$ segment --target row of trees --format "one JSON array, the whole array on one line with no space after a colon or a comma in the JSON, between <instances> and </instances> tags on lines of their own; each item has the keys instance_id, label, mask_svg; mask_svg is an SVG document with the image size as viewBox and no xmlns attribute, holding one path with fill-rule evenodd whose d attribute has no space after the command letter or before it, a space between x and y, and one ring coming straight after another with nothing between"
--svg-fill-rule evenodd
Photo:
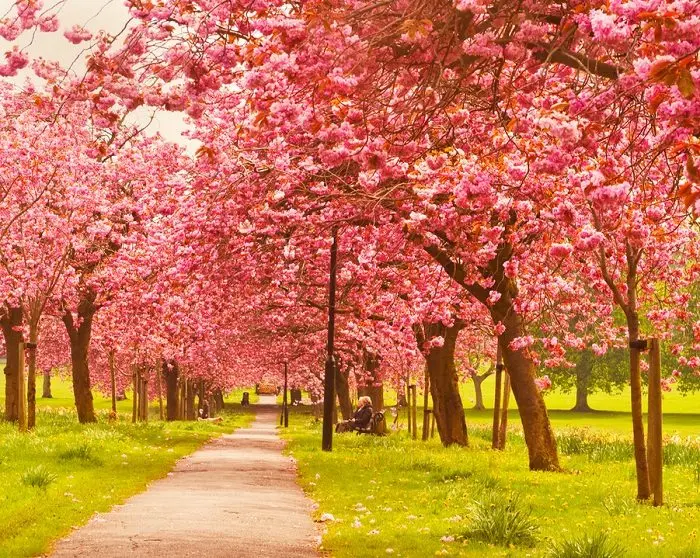
<instances>
[{"instance_id":1,"label":"row of trees","mask_svg":"<svg viewBox=\"0 0 700 558\"><path fill-rule=\"evenodd\" d=\"M30 110L47 104L53 123L78 116L87 168L79 168L78 193L61 198L88 210L83 244L71 236L64 283L55 306L69 336L80 420L94 419L80 402L88 400L87 348L92 327L104 323L100 356L115 351L126 360L169 358L222 384L245 383L290 361L297 385L318 386L323 351L329 248L335 236L339 246L339 392L343 399L349 377L376 389L383 380L397 384L426 363L439 436L445 445L468 443L455 360L461 347L485 346L484 339L496 337L520 413L532 470L559 470L556 444L536 378L543 368L572 368L575 353L585 359L651 334L670 341L682 377L697 374L700 327L691 303L700 271L695 213L700 209L697 168L699 34L693 28L700 9L683 3L597 2L457 2L305 3L129 0L130 22L119 37L70 29L65 36L72 42L89 41L87 71L75 80L45 62L35 66L52 93ZM125 115L143 105L187 113L200 149L191 161L159 140L148 140L123 125ZM640 350L632 348L629 361L639 498L650 495L641 411ZM25 29L55 30L56 7L41 11L36 0L17 0L0 33L10 38ZM11 50L7 74L27 63ZM8 318L20 299L7 289ZM31 160L43 161L43 149L32 151ZM8 212L26 207L11 201Z\"/></svg>"}]
</instances>

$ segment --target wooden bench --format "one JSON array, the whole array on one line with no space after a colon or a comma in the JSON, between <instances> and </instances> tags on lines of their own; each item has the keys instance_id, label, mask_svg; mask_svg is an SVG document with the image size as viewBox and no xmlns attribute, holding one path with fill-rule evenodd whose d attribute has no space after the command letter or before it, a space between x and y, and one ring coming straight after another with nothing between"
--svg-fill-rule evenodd
<instances>
[{"instance_id":1,"label":"wooden bench","mask_svg":"<svg viewBox=\"0 0 700 558\"><path fill-rule=\"evenodd\" d=\"M364 434L377 435L381 436L386 434L386 425L384 413L382 411L373 414L368 427L361 429L356 429L357 434Z\"/></svg>"}]
</instances>

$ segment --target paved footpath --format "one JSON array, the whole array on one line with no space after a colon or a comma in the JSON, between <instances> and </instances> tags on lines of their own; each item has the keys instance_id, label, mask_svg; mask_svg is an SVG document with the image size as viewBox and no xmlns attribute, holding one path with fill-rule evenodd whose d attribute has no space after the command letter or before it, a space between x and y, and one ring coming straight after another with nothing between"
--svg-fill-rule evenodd
<instances>
[{"instance_id":1,"label":"paved footpath","mask_svg":"<svg viewBox=\"0 0 700 558\"><path fill-rule=\"evenodd\" d=\"M58 543L53 556L61 558L79 556L104 558L132 556L155 557L276 557L317 557L318 532L311 518L311 502L296 483L295 464L280 453L283 445L275 430L280 412L272 406L260 405L255 422L251 426L220 437L179 462L167 478L153 482L146 491L113 508L110 512L94 516L88 524Z\"/></svg>"}]
</instances>

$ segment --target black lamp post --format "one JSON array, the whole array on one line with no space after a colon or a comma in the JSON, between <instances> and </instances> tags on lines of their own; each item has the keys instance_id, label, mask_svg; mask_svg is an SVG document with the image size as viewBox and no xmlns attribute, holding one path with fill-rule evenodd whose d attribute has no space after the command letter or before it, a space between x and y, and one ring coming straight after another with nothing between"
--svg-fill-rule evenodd
<instances>
[{"instance_id":1,"label":"black lamp post","mask_svg":"<svg viewBox=\"0 0 700 558\"><path fill-rule=\"evenodd\" d=\"M288 427L288 416L289 418L288 409L288 365L285 360L284 367L284 383L283 406L283 423L285 428Z\"/></svg>"},{"instance_id":2,"label":"black lamp post","mask_svg":"<svg viewBox=\"0 0 700 558\"><path fill-rule=\"evenodd\" d=\"M327 356L325 364L324 389L324 406L322 436L322 451L332 451L333 423L333 410L335 402L335 370L334 347L335 312L336 271L337 265L337 227L333 227L333 241L331 246L330 257L329 299L328 316L328 325Z\"/></svg>"}]
</instances>

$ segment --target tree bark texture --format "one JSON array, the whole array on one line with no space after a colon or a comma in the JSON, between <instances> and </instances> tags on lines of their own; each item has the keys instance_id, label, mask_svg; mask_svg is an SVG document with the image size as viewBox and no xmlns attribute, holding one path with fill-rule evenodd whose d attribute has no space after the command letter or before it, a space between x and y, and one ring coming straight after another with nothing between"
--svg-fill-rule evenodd
<instances>
[{"instance_id":1,"label":"tree bark texture","mask_svg":"<svg viewBox=\"0 0 700 558\"><path fill-rule=\"evenodd\" d=\"M443 246L423 242L423 247L445 270L452 279L478 300L489 310L494 324L501 324L504 329L499 338L499 344L502 348L505 367L509 371L512 391L518 405L529 456L529 465L532 470L560 471L555 438L549 420L544 400L535 384L535 364L524 349L516 351L508 347L512 340L525 334L525 330L522 317L514 307L514 300L517 295L517 286L514 279L506 275L505 263L511 259L513 248L506 240L501 243L494 258L480 270L482 275L493 283L493 287L487 288L477 282L469 282L466 271L462 265L452 257L450 241L446 239ZM514 214L504 223L500 216L493 215L494 224L505 224L507 230L516 224L517 216ZM495 290L502 296L494 305L489 301L491 290Z\"/></svg>"},{"instance_id":2,"label":"tree bark texture","mask_svg":"<svg viewBox=\"0 0 700 558\"><path fill-rule=\"evenodd\" d=\"M590 412L592 410L588 403L589 387L590 380L593 368L593 357L592 353L589 349L585 349L581 354L579 359L576 364L574 372L576 376L576 403L572 410L576 412Z\"/></svg>"},{"instance_id":3,"label":"tree bark texture","mask_svg":"<svg viewBox=\"0 0 700 558\"><path fill-rule=\"evenodd\" d=\"M629 352L630 378L634 452L637 477L637 500L647 500L651 494L647 456L643 421L641 376L640 369L640 350L630 347ZM638 314L635 310L631 310L626 313L630 346L639 340L639 319Z\"/></svg>"},{"instance_id":4,"label":"tree bark texture","mask_svg":"<svg viewBox=\"0 0 700 558\"><path fill-rule=\"evenodd\" d=\"M195 402L196 386L194 382L186 379L187 385L186 395L185 402L186 420L195 420L197 417L197 410L195 406Z\"/></svg>"},{"instance_id":5,"label":"tree bark texture","mask_svg":"<svg viewBox=\"0 0 700 558\"><path fill-rule=\"evenodd\" d=\"M22 332L15 329L21 327L23 314L21 308L9 307L4 307L0 322L3 332L6 350L6 363L4 371L6 379L5 386L5 420L15 422L18 420L18 387L19 345L23 340Z\"/></svg>"},{"instance_id":6,"label":"tree bark texture","mask_svg":"<svg viewBox=\"0 0 700 558\"><path fill-rule=\"evenodd\" d=\"M471 376L474 386L475 394L475 404L473 409L481 411L486 410L483 397L482 383L493 373L489 372L481 375L475 374Z\"/></svg>"},{"instance_id":7,"label":"tree bark texture","mask_svg":"<svg viewBox=\"0 0 700 558\"><path fill-rule=\"evenodd\" d=\"M344 420L348 420L352 418L353 412L352 400L351 400L349 384L349 378L350 368L339 363L337 367L335 377L336 391L341 414Z\"/></svg>"},{"instance_id":8,"label":"tree bark texture","mask_svg":"<svg viewBox=\"0 0 700 558\"><path fill-rule=\"evenodd\" d=\"M45 371L43 374L43 383L42 398L52 398L51 383L51 375L50 371Z\"/></svg>"},{"instance_id":9,"label":"tree bark texture","mask_svg":"<svg viewBox=\"0 0 700 558\"><path fill-rule=\"evenodd\" d=\"M501 322L505 327L505 331L498 337L505 368L509 376L511 389L518 406L529 456L530 470L560 470L555 437L550 424L544 400L535 383L535 367L533 362L527 355L526 350L513 350L509 345L515 338L525 336L521 315L510 311L513 302L503 296L492 309L493 322Z\"/></svg>"},{"instance_id":10,"label":"tree bark texture","mask_svg":"<svg viewBox=\"0 0 700 558\"><path fill-rule=\"evenodd\" d=\"M455 444L464 446L468 445L468 436L464 410L459 390L457 372L454 361L454 356L458 334L462 327L459 322L449 328L441 323L423 325L424 335L417 336L421 350L424 342L439 335L445 340L441 347L431 347L429 351L425 356L429 375L430 391L433 403L433 412L441 441L446 446Z\"/></svg>"},{"instance_id":11,"label":"tree bark texture","mask_svg":"<svg viewBox=\"0 0 700 558\"><path fill-rule=\"evenodd\" d=\"M73 389L78 418L80 423L87 423L96 422L90 379L88 360L88 354L90 343L93 317L97 309L95 305L95 294L90 291L83 294L78 305L78 324L74 321L72 313L66 310L62 316L70 341Z\"/></svg>"},{"instance_id":12,"label":"tree bark texture","mask_svg":"<svg viewBox=\"0 0 700 558\"><path fill-rule=\"evenodd\" d=\"M178 387L178 381L179 371L177 363L176 361L163 361L162 373L165 380L166 388L166 417L168 421L178 420L179 416L178 409L179 392Z\"/></svg>"},{"instance_id":13,"label":"tree bark texture","mask_svg":"<svg viewBox=\"0 0 700 558\"><path fill-rule=\"evenodd\" d=\"M380 361L379 356L364 350L363 361L364 376L363 380L358 382L358 396L369 396L372 401L372 406L375 412L383 410L384 406L383 385L377 378L377 373L379 369Z\"/></svg>"},{"instance_id":14,"label":"tree bark texture","mask_svg":"<svg viewBox=\"0 0 700 558\"><path fill-rule=\"evenodd\" d=\"M30 345L27 349L27 369L27 425L28 429L33 429L36 424L36 377L37 355L38 329L38 323L32 323L30 326L29 338Z\"/></svg>"}]
</instances>

